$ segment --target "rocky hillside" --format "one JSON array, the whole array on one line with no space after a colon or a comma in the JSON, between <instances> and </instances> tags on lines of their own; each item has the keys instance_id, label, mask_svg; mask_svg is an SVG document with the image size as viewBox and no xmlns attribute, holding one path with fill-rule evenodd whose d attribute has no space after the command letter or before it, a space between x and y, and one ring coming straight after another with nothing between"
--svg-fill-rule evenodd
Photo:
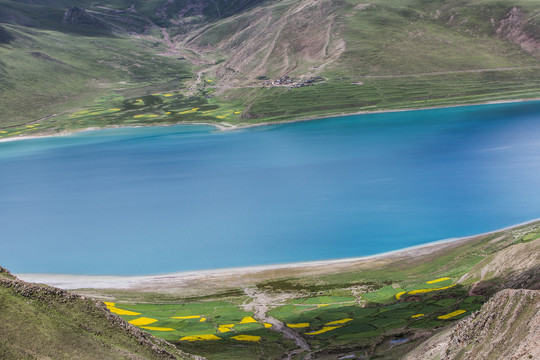
<instances>
[{"instance_id":1,"label":"rocky hillside","mask_svg":"<svg viewBox=\"0 0 540 360\"><path fill-rule=\"evenodd\" d=\"M499 2L488 6L479 1L442 1L428 2L415 0L397 4L392 2L375 0L367 3L353 0L286 1L269 1L261 5L209 24L190 33L183 45L200 52L219 51L225 60L210 72L230 85L231 80L253 80L260 76L278 78L285 75L305 77L321 74L328 76L381 75L386 76L513 66L540 59L540 27L536 20L539 9L515 2ZM518 55L517 46L521 47L525 54ZM179 43L186 38L179 35L176 39Z\"/></svg>"},{"instance_id":2,"label":"rocky hillside","mask_svg":"<svg viewBox=\"0 0 540 360\"><path fill-rule=\"evenodd\" d=\"M501 236L490 239L491 254L474 266L468 273L461 277L460 283L470 288L469 292L471 296L488 296L489 300L478 311L455 325L440 331L407 355L406 359L446 360L463 359L535 359L540 357L540 249L539 226L534 224L531 228L516 228L510 232L507 239Z\"/></svg>"},{"instance_id":3,"label":"rocky hillside","mask_svg":"<svg viewBox=\"0 0 540 360\"><path fill-rule=\"evenodd\" d=\"M505 289L495 294L479 311L464 319L454 326L433 337L409 354L405 359L434 359L454 360L463 359L536 359L540 357L540 291L521 289L517 290Z\"/></svg>"},{"instance_id":4,"label":"rocky hillside","mask_svg":"<svg viewBox=\"0 0 540 360\"><path fill-rule=\"evenodd\" d=\"M27 283L19 280L13 276L5 269L0 267L0 358L5 360L36 359L156 359L164 360L201 359L184 353L168 343L140 330L117 316L109 312L102 302L72 294L66 291L51 287Z\"/></svg>"},{"instance_id":5,"label":"rocky hillside","mask_svg":"<svg viewBox=\"0 0 540 360\"><path fill-rule=\"evenodd\" d=\"M535 239L537 240L514 244L496 252L479 263L467 274L460 280L464 284L472 284L471 295L481 295L485 294L489 295L499 290L510 288L515 289L522 288L536 290L540 290L540 239ZM515 237L521 236L520 232L516 230Z\"/></svg>"}]
</instances>

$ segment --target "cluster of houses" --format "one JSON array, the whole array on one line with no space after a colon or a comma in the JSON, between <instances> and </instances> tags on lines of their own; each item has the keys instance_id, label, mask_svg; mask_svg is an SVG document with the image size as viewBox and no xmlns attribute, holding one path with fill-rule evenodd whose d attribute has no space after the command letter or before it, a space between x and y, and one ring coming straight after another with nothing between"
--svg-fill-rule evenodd
<instances>
[{"instance_id":1,"label":"cluster of houses","mask_svg":"<svg viewBox=\"0 0 540 360\"><path fill-rule=\"evenodd\" d=\"M305 80L302 80L295 82L294 79L288 76L283 76L278 79L272 81L265 76L261 76L257 78L260 80L265 80L262 85L274 85L278 86L283 85L288 85L295 88L301 87L310 86L314 84L325 80L323 77L319 76L309 78Z\"/></svg>"}]
</instances>

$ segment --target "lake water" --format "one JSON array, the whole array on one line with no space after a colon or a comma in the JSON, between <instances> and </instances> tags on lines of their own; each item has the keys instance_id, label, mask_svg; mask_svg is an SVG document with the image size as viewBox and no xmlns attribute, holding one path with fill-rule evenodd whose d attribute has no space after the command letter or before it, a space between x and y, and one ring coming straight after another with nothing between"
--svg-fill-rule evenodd
<instances>
[{"instance_id":1,"label":"lake water","mask_svg":"<svg viewBox=\"0 0 540 360\"><path fill-rule=\"evenodd\" d=\"M0 143L0 264L16 273L46 273L135 275L364 256L443 239L481 233L540 217L540 102L530 102L349 116L223 132L208 126L182 126L147 128L124 128L87 132L69 136Z\"/></svg>"}]
</instances>

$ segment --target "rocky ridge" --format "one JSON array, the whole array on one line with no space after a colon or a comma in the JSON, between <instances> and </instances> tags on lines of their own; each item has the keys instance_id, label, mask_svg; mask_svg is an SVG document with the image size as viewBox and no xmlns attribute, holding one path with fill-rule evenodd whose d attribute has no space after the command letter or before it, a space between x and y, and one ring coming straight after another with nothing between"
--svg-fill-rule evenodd
<instances>
[{"instance_id":1,"label":"rocky ridge","mask_svg":"<svg viewBox=\"0 0 540 360\"><path fill-rule=\"evenodd\" d=\"M523 289L506 289L498 292L478 311L458 323L454 326L436 335L409 353L406 359L442 359L447 360L470 359L535 359L540 357L540 291Z\"/></svg>"},{"instance_id":2,"label":"rocky ridge","mask_svg":"<svg viewBox=\"0 0 540 360\"><path fill-rule=\"evenodd\" d=\"M59 318L71 319L73 311L77 314L76 319L77 323L72 326L78 330L80 336L80 329L85 341L91 342L95 346L104 346L100 338L112 332L119 333L123 344L106 345L104 350L112 355L119 352L121 358L138 359L167 359L176 360L181 359L204 360L204 358L182 352L167 342L139 329L108 310L103 302L72 293L68 291L44 285L29 283L20 280L11 274L7 269L0 267L0 304L5 303L6 307L0 306L0 347L12 348L0 350L0 359L14 359L22 357L47 355L37 353L13 343L9 331L13 318L7 305L18 301L12 297L21 298L33 311L47 309L40 314L45 314L47 322L56 324ZM28 334L35 339L50 335L41 333L41 327L32 327L32 333ZM81 359L95 359L94 354L82 355ZM73 354L73 344L67 343L68 353ZM56 339L62 343L62 339L57 337ZM7 290L8 296L2 290ZM27 309L20 309L21 313ZM62 356L59 351L58 356ZM143 353L151 355L147 356Z\"/></svg>"}]
</instances>

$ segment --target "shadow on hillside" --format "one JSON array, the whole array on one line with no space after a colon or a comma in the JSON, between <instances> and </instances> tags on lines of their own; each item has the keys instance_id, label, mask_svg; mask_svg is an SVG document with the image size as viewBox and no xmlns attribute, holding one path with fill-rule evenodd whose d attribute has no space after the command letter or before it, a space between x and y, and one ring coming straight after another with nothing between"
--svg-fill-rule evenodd
<instances>
[{"instance_id":1,"label":"shadow on hillside","mask_svg":"<svg viewBox=\"0 0 540 360\"><path fill-rule=\"evenodd\" d=\"M12 42L15 39L7 30L0 26L0 44L8 44Z\"/></svg>"}]
</instances>

